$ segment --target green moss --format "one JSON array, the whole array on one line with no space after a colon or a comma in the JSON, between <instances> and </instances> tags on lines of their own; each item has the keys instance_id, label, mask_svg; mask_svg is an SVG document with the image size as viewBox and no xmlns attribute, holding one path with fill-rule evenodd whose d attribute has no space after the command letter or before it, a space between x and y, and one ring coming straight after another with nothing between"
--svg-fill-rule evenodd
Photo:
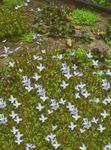
<instances>
[{"instance_id":1,"label":"green moss","mask_svg":"<svg viewBox=\"0 0 111 150\"><path fill-rule=\"evenodd\" d=\"M6 38L10 38L15 36L19 36L19 35L27 33L29 30L30 24L28 18L27 14L26 16L23 10L19 10L15 11L11 10L4 6L0 6L0 39Z\"/></svg>"},{"instance_id":2,"label":"green moss","mask_svg":"<svg viewBox=\"0 0 111 150\"><path fill-rule=\"evenodd\" d=\"M65 53L63 55L64 59L57 59L59 58L52 59L52 55L48 54L43 56L43 60L34 61L32 54L30 54L25 50L20 53L12 53L10 61L15 61L15 65L12 69L8 66L1 70L0 76L2 72L4 75L4 80L0 80L0 90L1 96L8 104L6 108L2 109L2 113L4 113L7 117L13 109L23 120L18 126L9 116L8 119L8 123L0 127L1 139L0 145L2 150L7 150L7 147L10 147L10 150L17 149L15 150L25 149L26 143L35 143L37 146L36 150L51 150L54 148L43 138L51 132L51 125L58 125L58 129L53 132L56 134L58 142L62 145L57 150L79 150L79 147L84 143L88 149L100 150L109 142L111 142L111 129L109 125L111 124L111 116L109 115L102 123L106 130L101 133L97 132L98 124L94 124L90 129L85 132L81 134L79 129L82 128L82 119L87 117L91 121L93 116L99 118L99 123L101 123L101 118L100 114L104 109L110 114L111 112L110 105L105 106L102 102L103 99L107 97L107 95L111 96L110 90L104 91L101 86L101 79L107 78L111 83L111 79L105 75L100 77L101 76L92 75L93 71L101 70L102 64L98 66L97 70L91 66L86 69L86 63L90 61L87 57L87 51L83 49L70 49ZM49 116L46 111L51 108L50 105L50 100L53 98L59 101L61 97L77 107L79 114L81 117L77 122L72 118L70 113L65 106L60 106L60 108ZM47 94L49 98L46 102L41 101L41 100L37 94L37 90L33 89L30 93L26 91L22 83L22 76L27 75L31 80L32 85L37 84L41 84L46 90ZM90 98L92 99L96 97L100 98L100 102L99 104L91 102L87 99L82 96L78 101L75 97L75 93L77 92L74 87L81 82L85 83L87 89L91 94ZM71 68L74 64L78 64L77 72L83 71L84 76L78 77L72 77L71 79L67 80L64 76L61 71L61 67L62 63L67 63ZM19 146L14 143L15 138L11 132L12 126L15 126L21 131L19 132L24 134L23 138L24 142ZM18 99L18 101L22 103L19 109L15 109L13 106L8 100L11 94ZM41 75L42 79L35 82L32 78L35 72L37 72ZM44 111L40 112L35 109L38 102L45 106ZM40 117L41 113L48 117L48 119L45 123L41 123L38 119ZM69 86L63 90L60 86L62 79L69 83ZM41 63L47 68L43 72L39 72L36 67ZM78 125L73 132L68 127L71 121ZM40 55L40 53L35 52L34 55ZM60 53L57 53L56 56L60 56ZM20 72L19 69L23 69L23 72ZM70 54L74 52L74 55L70 55ZM107 68L103 70L105 72ZM71 75L73 72L71 69ZM7 77L10 75L10 78Z\"/></svg>"},{"instance_id":3,"label":"green moss","mask_svg":"<svg viewBox=\"0 0 111 150\"><path fill-rule=\"evenodd\" d=\"M9 8L13 8L18 5L18 6L22 6L23 4L23 0L3 0L4 4Z\"/></svg>"},{"instance_id":4,"label":"green moss","mask_svg":"<svg viewBox=\"0 0 111 150\"><path fill-rule=\"evenodd\" d=\"M74 24L85 25L92 25L99 21L100 20L98 16L94 13L88 10L82 9L78 9L76 10L75 10L69 13L69 16L72 17L72 21Z\"/></svg>"}]
</instances>

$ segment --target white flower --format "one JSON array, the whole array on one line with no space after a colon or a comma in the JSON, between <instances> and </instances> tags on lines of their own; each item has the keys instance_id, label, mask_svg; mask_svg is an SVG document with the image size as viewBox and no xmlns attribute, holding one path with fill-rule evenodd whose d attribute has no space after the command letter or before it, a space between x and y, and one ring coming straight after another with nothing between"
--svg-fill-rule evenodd
<instances>
[{"instance_id":1,"label":"white flower","mask_svg":"<svg viewBox=\"0 0 111 150\"><path fill-rule=\"evenodd\" d=\"M56 130L58 126L57 125L53 126L52 124L52 131L55 131Z\"/></svg>"},{"instance_id":2,"label":"white flower","mask_svg":"<svg viewBox=\"0 0 111 150\"><path fill-rule=\"evenodd\" d=\"M75 97L76 99L80 99L81 98L79 93L75 93Z\"/></svg>"},{"instance_id":3,"label":"white flower","mask_svg":"<svg viewBox=\"0 0 111 150\"><path fill-rule=\"evenodd\" d=\"M42 77L40 76L36 73L34 73L34 76L32 78L36 80L37 82L38 80L39 79Z\"/></svg>"},{"instance_id":4,"label":"white flower","mask_svg":"<svg viewBox=\"0 0 111 150\"><path fill-rule=\"evenodd\" d=\"M13 96L12 94L8 100L12 103L14 103L16 100L17 99L13 97Z\"/></svg>"},{"instance_id":5,"label":"white flower","mask_svg":"<svg viewBox=\"0 0 111 150\"><path fill-rule=\"evenodd\" d=\"M88 58L92 58L93 56L91 52L90 51L87 55Z\"/></svg>"},{"instance_id":6,"label":"white flower","mask_svg":"<svg viewBox=\"0 0 111 150\"><path fill-rule=\"evenodd\" d=\"M62 97L59 102L59 104L65 105L66 101L66 99L65 101Z\"/></svg>"},{"instance_id":7,"label":"white flower","mask_svg":"<svg viewBox=\"0 0 111 150\"><path fill-rule=\"evenodd\" d=\"M13 120L17 115L13 110L10 115L9 113L10 118L11 116Z\"/></svg>"},{"instance_id":8,"label":"white flower","mask_svg":"<svg viewBox=\"0 0 111 150\"><path fill-rule=\"evenodd\" d=\"M40 111L45 107L40 104L42 103L38 103L38 106L36 106L36 110L37 109Z\"/></svg>"},{"instance_id":9,"label":"white flower","mask_svg":"<svg viewBox=\"0 0 111 150\"><path fill-rule=\"evenodd\" d=\"M53 112L53 110L49 110L48 108L47 112L48 110L48 114L52 114Z\"/></svg>"},{"instance_id":10,"label":"white flower","mask_svg":"<svg viewBox=\"0 0 111 150\"><path fill-rule=\"evenodd\" d=\"M40 72L46 68L40 63L39 67L38 65L37 68Z\"/></svg>"},{"instance_id":11,"label":"white flower","mask_svg":"<svg viewBox=\"0 0 111 150\"><path fill-rule=\"evenodd\" d=\"M19 8L22 6L17 5L16 7L15 5L15 10L21 9Z\"/></svg>"},{"instance_id":12,"label":"white flower","mask_svg":"<svg viewBox=\"0 0 111 150\"><path fill-rule=\"evenodd\" d=\"M108 147L108 150L111 150L111 143L108 143L106 146L107 149Z\"/></svg>"},{"instance_id":13,"label":"white flower","mask_svg":"<svg viewBox=\"0 0 111 150\"><path fill-rule=\"evenodd\" d=\"M71 130L75 130L73 129L78 125L74 125L74 123L72 122L70 122L70 125L68 126Z\"/></svg>"},{"instance_id":14,"label":"white flower","mask_svg":"<svg viewBox=\"0 0 111 150\"><path fill-rule=\"evenodd\" d=\"M49 98L45 95L47 94L42 94L44 95L40 96L40 99L44 102Z\"/></svg>"},{"instance_id":15,"label":"white flower","mask_svg":"<svg viewBox=\"0 0 111 150\"><path fill-rule=\"evenodd\" d=\"M17 108L22 104L20 103L16 100L13 104L13 106L15 106Z\"/></svg>"},{"instance_id":16,"label":"white flower","mask_svg":"<svg viewBox=\"0 0 111 150\"><path fill-rule=\"evenodd\" d=\"M68 86L70 85L64 81L62 81L62 84L60 86L64 89Z\"/></svg>"},{"instance_id":17,"label":"white flower","mask_svg":"<svg viewBox=\"0 0 111 150\"><path fill-rule=\"evenodd\" d=\"M70 79L72 76L72 74L68 73L63 75L68 79Z\"/></svg>"},{"instance_id":18,"label":"white flower","mask_svg":"<svg viewBox=\"0 0 111 150\"><path fill-rule=\"evenodd\" d=\"M22 120L23 119L18 116L17 115L14 119L14 121L18 124L22 121Z\"/></svg>"},{"instance_id":19,"label":"white flower","mask_svg":"<svg viewBox=\"0 0 111 150\"><path fill-rule=\"evenodd\" d=\"M82 146L78 148L80 148L80 150L86 150L86 148L85 144L82 144Z\"/></svg>"},{"instance_id":20,"label":"white flower","mask_svg":"<svg viewBox=\"0 0 111 150\"><path fill-rule=\"evenodd\" d=\"M106 75L111 76L111 69L108 69L106 73Z\"/></svg>"},{"instance_id":21,"label":"white flower","mask_svg":"<svg viewBox=\"0 0 111 150\"><path fill-rule=\"evenodd\" d=\"M92 60L94 66L98 66L99 61L97 60Z\"/></svg>"},{"instance_id":22,"label":"white flower","mask_svg":"<svg viewBox=\"0 0 111 150\"><path fill-rule=\"evenodd\" d=\"M103 127L102 124L99 124L99 128L96 129L99 130L101 132L103 132L106 128L107 127Z\"/></svg>"},{"instance_id":23,"label":"white flower","mask_svg":"<svg viewBox=\"0 0 111 150\"><path fill-rule=\"evenodd\" d=\"M103 113L101 113L101 117L102 115L104 119L105 118L110 114L106 112L106 111L105 109Z\"/></svg>"},{"instance_id":24,"label":"white flower","mask_svg":"<svg viewBox=\"0 0 111 150\"><path fill-rule=\"evenodd\" d=\"M18 137L16 141L15 139L15 143L17 143L19 145L24 141L19 138Z\"/></svg>"},{"instance_id":25,"label":"white flower","mask_svg":"<svg viewBox=\"0 0 111 150\"><path fill-rule=\"evenodd\" d=\"M12 129L10 130L14 135L20 130L16 129L16 127L12 127Z\"/></svg>"},{"instance_id":26,"label":"white flower","mask_svg":"<svg viewBox=\"0 0 111 150\"><path fill-rule=\"evenodd\" d=\"M72 115L73 118L77 121L80 117L77 113L76 115Z\"/></svg>"},{"instance_id":27,"label":"white flower","mask_svg":"<svg viewBox=\"0 0 111 150\"><path fill-rule=\"evenodd\" d=\"M92 123L96 123L96 125L99 119L94 117L93 116Z\"/></svg>"},{"instance_id":28,"label":"white flower","mask_svg":"<svg viewBox=\"0 0 111 150\"><path fill-rule=\"evenodd\" d=\"M40 118L38 119L43 123L49 118L46 117L42 114Z\"/></svg>"},{"instance_id":29,"label":"white flower","mask_svg":"<svg viewBox=\"0 0 111 150\"><path fill-rule=\"evenodd\" d=\"M51 145L53 145L56 150L59 146L60 148L60 144L56 141Z\"/></svg>"},{"instance_id":30,"label":"white flower","mask_svg":"<svg viewBox=\"0 0 111 150\"><path fill-rule=\"evenodd\" d=\"M61 60L62 58L63 60L63 55L61 54L56 57Z\"/></svg>"},{"instance_id":31,"label":"white flower","mask_svg":"<svg viewBox=\"0 0 111 150\"><path fill-rule=\"evenodd\" d=\"M56 136L56 135L51 132L48 136L52 142L52 139L53 141Z\"/></svg>"},{"instance_id":32,"label":"white flower","mask_svg":"<svg viewBox=\"0 0 111 150\"><path fill-rule=\"evenodd\" d=\"M34 88L30 86L28 86L24 88L29 92Z\"/></svg>"},{"instance_id":33,"label":"white flower","mask_svg":"<svg viewBox=\"0 0 111 150\"><path fill-rule=\"evenodd\" d=\"M109 82L105 79L103 80L102 81L102 86L104 90L108 91L109 90L111 86L110 87L110 82Z\"/></svg>"},{"instance_id":34,"label":"white flower","mask_svg":"<svg viewBox=\"0 0 111 150\"><path fill-rule=\"evenodd\" d=\"M13 68L15 64L15 62L9 62L9 66Z\"/></svg>"},{"instance_id":35,"label":"white flower","mask_svg":"<svg viewBox=\"0 0 111 150\"><path fill-rule=\"evenodd\" d=\"M33 59L36 60L42 60L43 58L44 57L40 56L33 55Z\"/></svg>"},{"instance_id":36,"label":"white flower","mask_svg":"<svg viewBox=\"0 0 111 150\"><path fill-rule=\"evenodd\" d=\"M24 134L20 134L19 130L15 135L15 136L17 139L22 137L23 135Z\"/></svg>"},{"instance_id":37,"label":"white flower","mask_svg":"<svg viewBox=\"0 0 111 150\"><path fill-rule=\"evenodd\" d=\"M72 67L75 71L78 67L74 64Z\"/></svg>"},{"instance_id":38,"label":"white flower","mask_svg":"<svg viewBox=\"0 0 111 150\"><path fill-rule=\"evenodd\" d=\"M80 132L80 133L84 133L86 130L87 129L82 129L81 127Z\"/></svg>"}]
</instances>

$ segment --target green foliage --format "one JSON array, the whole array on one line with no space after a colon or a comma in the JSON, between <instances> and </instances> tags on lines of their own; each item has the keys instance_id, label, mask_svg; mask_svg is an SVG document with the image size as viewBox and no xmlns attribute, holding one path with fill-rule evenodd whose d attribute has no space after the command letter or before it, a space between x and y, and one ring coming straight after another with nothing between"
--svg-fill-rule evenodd
<instances>
[{"instance_id":1,"label":"green foliage","mask_svg":"<svg viewBox=\"0 0 111 150\"><path fill-rule=\"evenodd\" d=\"M0 39L7 38L9 38L13 36L19 36L19 35L27 33L29 29L29 25L28 21L29 21L27 16L25 14L23 10L21 10L13 11L4 6L0 6Z\"/></svg>"},{"instance_id":2,"label":"green foliage","mask_svg":"<svg viewBox=\"0 0 111 150\"><path fill-rule=\"evenodd\" d=\"M37 19L35 19L34 23L35 21L34 27L37 32L47 33L48 36L61 37L69 37L73 36L74 38L74 35L75 31L74 26L67 17L66 12L64 9L57 6L53 4L48 4L43 7L42 11L38 13Z\"/></svg>"},{"instance_id":3,"label":"green foliage","mask_svg":"<svg viewBox=\"0 0 111 150\"><path fill-rule=\"evenodd\" d=\"M73 10L73 11L69 13L69 16L73 19L71 19L74 24L85 25L92 25L99 21L99 17L94 13L91 12L91 11L83 9L76 9L78 10Z\"/></svg>"},{"instance_id":4,"label":"green foliage","mask_svg":"<svg viewBox=\"0 0 111 150\"><path fill-rule=\"evenodd\" d=\"M24 34L16 38L18 40L23 41L21 42L26 42L30 43L34 41L33 36L34 35L37 33L33 32L29 32L31 33Z\"/></svg>"},{"instance_id":5,"label":"green foliage","mask_svg":"<svg viewBox=\"0 0 111 150\"><path fill-rule=\"evenodd\" d=\"M8 66L1 70L0 71L0 76L3 72L5 80L0 81L0 91L2 99L7 102L8 106L0 111L8 118L8 123L4 125L1 125L0 131L1 135L1 149L6 150L10 145L10 150L17 149L15 150L25 149L27 143L31 142L37 144L37 149L44 150L48 150L55 149L44 139L51 131L51 125L58 125L58 129L53 132L57 135L57 141L61 144L59 150L79 150L83 142L86 145L87 149L99 150L103 148L107 143L111 141L111 129L109 125L111 124L111 117L110 115L106 118L105 119L101 117L100 113L105 109L109 114L111 113L110 105L104 105L102 102L108 95L111 96L111 92L109 89L107 92L102 89L101 84L101 79L108 79L110 83L111 81L110 77L105 76L93 75L93 71L98 71L94 69L90 67L86 69L86 64L82 64L84 60L89 61L87 57L87 51L83 49L70 49L63 55L65 59L52 59L51 55L44 55L43 60L34 61L33 56L28 54L26 50L22 51L22 55L18 53L14 53L10 56L13 58L7 61L15 61L15 66L9 70ZM46 90L48 98L49 97L45 103L41 100L37 94L37 90L35 89L29 93L25 90L21 80L23 76L27 75L31 80L31 85L34 86L35 82L32 77L36 71L43 78L36 82L37 85L42 85ZM69 102L77 108L81 117L79 120L75 121L72 117L69 111L67 111L66 106L62 106L60 105L59 109L50 115L47 114L47 110L51 108L50 105L50 101L53 97L58 103L61 97ZM70 68L75 64L78 64L78 60L83 60L79 65L76 71L78 72L83 71L84 75L80 77L72 77L71 79L67 80L64 76L61 71L61 63L67 63ZM89 92L91 93L90 98L87 99L83 96L78 100L74 97L77 92L74 87L81 82L84 83ZM83 118L87 118L91 121L93 117L99 118L98 124L92 124L92 127L84 132L85 133L80 133L80 130L83 126ZM20 133L24 134L22 138L24 140L22 145L18 145L14 142L15 138L10 131L14 125L18 130L19 128ZM22 104L17 110L8 100L11 94L19 100ZM9 115L13 109L22 119L23 119L21 123L17 125ZM97 130L102 118L103 120L102 124L107 129L101 133ZM41 113L48 117L48 119L45 123L41 123L38 119L40 117ZM66 80L69 84L67 88L63 90L60 86L62 80ZM47 68L42 72L38 72L37 67L41 62ZM35 109L38 103L40 103L46 107L40 112ZM72 132L68 127L71 121L78 126ZM90 102L89 100L97 97L100 98L101 103ZM40 53L35 52L34 55L40 55ZM19 72L19 68L23 70L23 72ZM69 55L70 53L74 53L74 56ZM101 70L101 64L98 68ZM73 74L72 68L70 73ZM106 70L103 70L105 73L106 75ZM61 54L57 54L58 57Z\"/></svg>"},{"instance_id":6,"label":"green foliage","mask_svg":"<svg viewBox=\"0 0 111 150\"><path fill-rule=\"evenodd\" d=\"M108 39L111 39L111 21L110 19L107 25L106 35Z\"/></svg>"},{"instance_id":7,"label":"green foliage","mask_svg":"<svg viewBox=\"0 0 111 150\"><path fill-rule=\"evenodd\" d=\"M92 2L104 5L109 6L111 3L109 0L91 0Z\"/></svg>"},{"instance_id":8,"label":"green foliage","mask_svg":"<svg viewBox=\"0 0 111 150\"><path fill-rule=\"evenodd\" d=\"M4 3L7 7L12 8L18 5L21 6L23 5L23 0L5 0L3 1Z\"/></svg>"}]
</instances>

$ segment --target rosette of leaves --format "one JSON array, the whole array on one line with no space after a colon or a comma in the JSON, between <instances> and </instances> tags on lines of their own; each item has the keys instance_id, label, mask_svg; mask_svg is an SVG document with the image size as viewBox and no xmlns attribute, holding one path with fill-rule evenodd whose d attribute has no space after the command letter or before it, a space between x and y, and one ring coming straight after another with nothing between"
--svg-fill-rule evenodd
<instances>
[{"instance_id":1,"label":"rosette of leaves","mask_svg":"<svg viewBox=\"0 0 111 150\"><path fill-rule=\"evenodd\" d=\"M48 4L43 7L42 11L38 13L37 17L34 21L34 28L38 31L36 32L47 33L48 36L59 37L73 37L75 32L74 26L71 22L69 18L67 17L66 13L63 8L61 8L53 4Z\"/></svg>"},{"instance_id":2,"label":"rosette of leaves","mask_svg":"<svg viewBox=\"0 0 111 150\"><path fill-rule=\"evenodd\" d=\"M15 11L11 10L8 8L4 6L0 6L0 39L9 38L11 38L15 36L19 36L23 34L28 33L30 26L29 22L28 17L22 9L20 10Z\"/></svg>"}]
</instances>

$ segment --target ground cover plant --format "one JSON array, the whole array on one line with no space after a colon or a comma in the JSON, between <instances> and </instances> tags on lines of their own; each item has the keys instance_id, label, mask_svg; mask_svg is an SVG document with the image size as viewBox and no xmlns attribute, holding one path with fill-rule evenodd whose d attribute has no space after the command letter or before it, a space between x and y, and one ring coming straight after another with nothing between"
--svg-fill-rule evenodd
<instances>
[{"instance_id":1,"label":"ground cover plant","mask_svg":"<svg viewBox=\"0 0 111 150\"><path fill-rule=\"evenodd\" d=\"M43 8L38 10L37 16L36 17L34 21L34 25L33 25L35 29L36 32L45 33L49 36L56 37L74 37L75 29L74 31L74 26L71 22L69 18L67 17L66 13L67 11L62 8L60 8L57 6L51 3L52 4L45 4Z\"/></svg>"},{"instance_id":2,"label":"ground cover plant","mask_svg":"<svg viewBox=\"0 0 111 150\"><path fill-rule=\"evenodd\" d=\"M30 149L43 150L50 150L54 149L63 150L82 150L91 149L96 150L107 149L111 149L111 108L110 110L111 102L111 66L106 65L106 59L111 59L107 54L103 54L100 50L69 49L62 53L60 52L52 54L48 54L45 50L40 53L35 52L31 53L25 50L19 53L10 54L10 49L6 47L4 48L8 51L3 54L7 59L7 66L0 69L0 136L1 140L0 145L1 149L6 150L10 147L10 150Z\"/></svg>"},{"instance_id":3,"label":"ground cover plant","mask_svg":"<svg viewBox=\"0 0 111 150\"><path fill-rule=\"evenodd\" d=\"M3 4L7 6L9 8L13 8L17 6L22 6L23 4L23 0L3 0Z\"/></svg>"},{"instance_id":4,"label":"ground cover plant","mask_svg":"<svg viewBox=\"0 0 111 150\"><path fill-rule=\"evenodd\" d=\"M111 1L109 0L91 0L91 2L92 2L106 6L111 6Z\"/></svg>"},{"instance_id":5,"label":"ground cover plant","mask_svg":"<svg viewBox=\"0 0 111 150\"><path fill-rule=\"evenodd\" d=\"M74 24L87 25L92 25L99 21L99 17L94 13L88 10L82 9L79 9L75 10L69 13L69 16L72 17L72 21Z\"/></svg>"},{"instance_id":6,"label":"ground cover plant","mask_svg":"<svg viewBox=\"0 0 111 150\"><path fill-rule=\"evenodd\" d=\"M18 11L14 10L16 11L10 9L5 6L0 5L0 40L5 38L9 38L9 39L15 36L15 37L18 36L22 36L20 35L25 34L29 32L29 29L31 29L30 22L30 20L26 14L24 9L16 10Z\"/></svg>"}]
</instances>

